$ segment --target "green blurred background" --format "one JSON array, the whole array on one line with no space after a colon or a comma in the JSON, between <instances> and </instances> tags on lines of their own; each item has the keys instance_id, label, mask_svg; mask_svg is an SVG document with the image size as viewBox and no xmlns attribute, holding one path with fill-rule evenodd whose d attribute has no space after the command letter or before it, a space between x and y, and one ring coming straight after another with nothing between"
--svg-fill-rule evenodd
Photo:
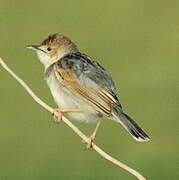
<instances>
[{"instance_id":1,"label":"green blurred background","mask_svg":"<svg viewBox=\"0 0 179 180\"><path fill-rule=\"evenodd\" d=\"M0 15L0 55L12 69L25 80L40 97L54 107L55 105L43 77L43 68L34 53L24 48L26 45L39 43L51 33L58 32L67 35L76 42L81 51L98 60L112 75L116 83L124 110L135 119L148 133L153 140L146 143L139 143L133 140L120 125L104 118L98 134L96 143L109 153L145 175L148 179L157 180L179 179L179 143L178 139L179 133L178 123L179 119L179 82L178 78L179 68L179 0L165 1L161 0L155 1L132 0L88 1L81 0L71 1L63 0L39 1L33 0L29 1L19 0L1 0ZM0 70L0 180L55 180L60 179L77 180L113 180L120 179L125 180L136 179L132 175L103 159L96 153L87 151L79 138L63 123L57 125L52 122L52 116L33 101L20 85L1 68ZM77 126L89 136L96 124L87 124L74 121Z\"/></svg>"}]
</instances>

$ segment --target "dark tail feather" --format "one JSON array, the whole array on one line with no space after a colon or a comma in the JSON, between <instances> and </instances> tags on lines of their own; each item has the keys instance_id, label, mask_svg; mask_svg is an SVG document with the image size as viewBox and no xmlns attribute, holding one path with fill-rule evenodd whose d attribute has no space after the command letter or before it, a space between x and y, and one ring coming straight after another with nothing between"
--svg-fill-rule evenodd
<instances>
[{"instance_id":1,"label":"dark tail feather","mask_svg":"<svg viewBox=\"0 0 179 180\"><path fill-rule=\"evenodd\" d=\"M131 134L134 139L141 142L148 141L150 140L149 136L143 131L135 121L126 114L122 112L118 112L117 119L114 120L116 120L122 124L127 131Z\"/></svg>"}]
</instances>

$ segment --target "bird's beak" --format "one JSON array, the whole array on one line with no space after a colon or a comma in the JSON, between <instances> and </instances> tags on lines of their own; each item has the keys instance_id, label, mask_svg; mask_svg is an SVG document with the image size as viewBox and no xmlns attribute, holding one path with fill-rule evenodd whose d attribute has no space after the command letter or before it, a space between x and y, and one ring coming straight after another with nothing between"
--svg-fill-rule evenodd
<instances>
[{"instance_id":1,"label":"bird's beak","mask_svg":"<svg viewBox=\"0 0 179 180\"><path fill-rule=\"evenodd\" d=\"M42 49L38 47L40 46L36 45L30 45L26 46L26 48L31 49L37 51L39 50L45 53L47 53Z\"/></svg>"},{"instance_id":2,"label":"bird's beak","mask_svg":"<svg viewBox=\"0 0 179 180\"><path fill-rule=\"evenodd\" d=\"M26 48L34 50L38 50L38 45L30 45L26 46Z\"/></svg>"}]
</instances>

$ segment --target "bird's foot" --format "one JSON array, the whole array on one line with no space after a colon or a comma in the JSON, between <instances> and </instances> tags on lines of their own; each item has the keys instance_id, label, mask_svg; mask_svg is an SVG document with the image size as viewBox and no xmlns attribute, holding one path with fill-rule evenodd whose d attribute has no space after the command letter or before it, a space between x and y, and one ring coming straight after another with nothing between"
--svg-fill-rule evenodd
<instances>
[{"instance_id":1,"label":"bird's foot","mask_svg":"<svg viewBox=\"0 0 179 180\"><path fill-rule=\"evenodd\" d=\"M80 110L76 109L65 109L58 108L54 109L54 110L52 114L54 118L54 122L56 123L60 123L62 121L62 117L64 113L73 112L82 112Z\"/></svg>"},{"instance_id":2,"label":"bird's foot","mask_svg":"<svg viewBox=\"0 0 179 180\"><path fill-rule=\"evenodd\" d=\"M87 148L89 150L93 150L93 143L96 137L95 135L91 135L88 139Z\"/></svg>"}]
</instances>

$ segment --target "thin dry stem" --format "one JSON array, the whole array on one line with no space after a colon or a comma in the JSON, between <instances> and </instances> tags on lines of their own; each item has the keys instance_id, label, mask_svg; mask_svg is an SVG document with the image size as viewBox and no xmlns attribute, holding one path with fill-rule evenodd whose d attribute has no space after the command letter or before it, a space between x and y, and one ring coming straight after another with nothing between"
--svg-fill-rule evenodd
<instances>
[{"instance_id":1,"label":"thin dry stem","mask_svg":"<svg viewBox=\"0 0 179 180\"><path fill-rule=\"evenodd\" d=\"M31 96L34 100L44 108L51 113L55 112L54 111L54 108L53 108L48 105L38 97L24 81L20 78L6 65L2 59L1 57L0 59L0 63L4 69L10 73L24 88ZM130 173L135 176L140 180L146 180L140 173L126 165L118 160L117 160L105 152L95 144L93 143L92 142L93 148L93 149L97 152L104 158L116 165L124 169ZM84 142L88 143L88 137L83 134L79 129L66 118L63 115L62 117L62 121L74 131L77 135L81 137L81 138Z\"/></svg>"}]
</instances>

